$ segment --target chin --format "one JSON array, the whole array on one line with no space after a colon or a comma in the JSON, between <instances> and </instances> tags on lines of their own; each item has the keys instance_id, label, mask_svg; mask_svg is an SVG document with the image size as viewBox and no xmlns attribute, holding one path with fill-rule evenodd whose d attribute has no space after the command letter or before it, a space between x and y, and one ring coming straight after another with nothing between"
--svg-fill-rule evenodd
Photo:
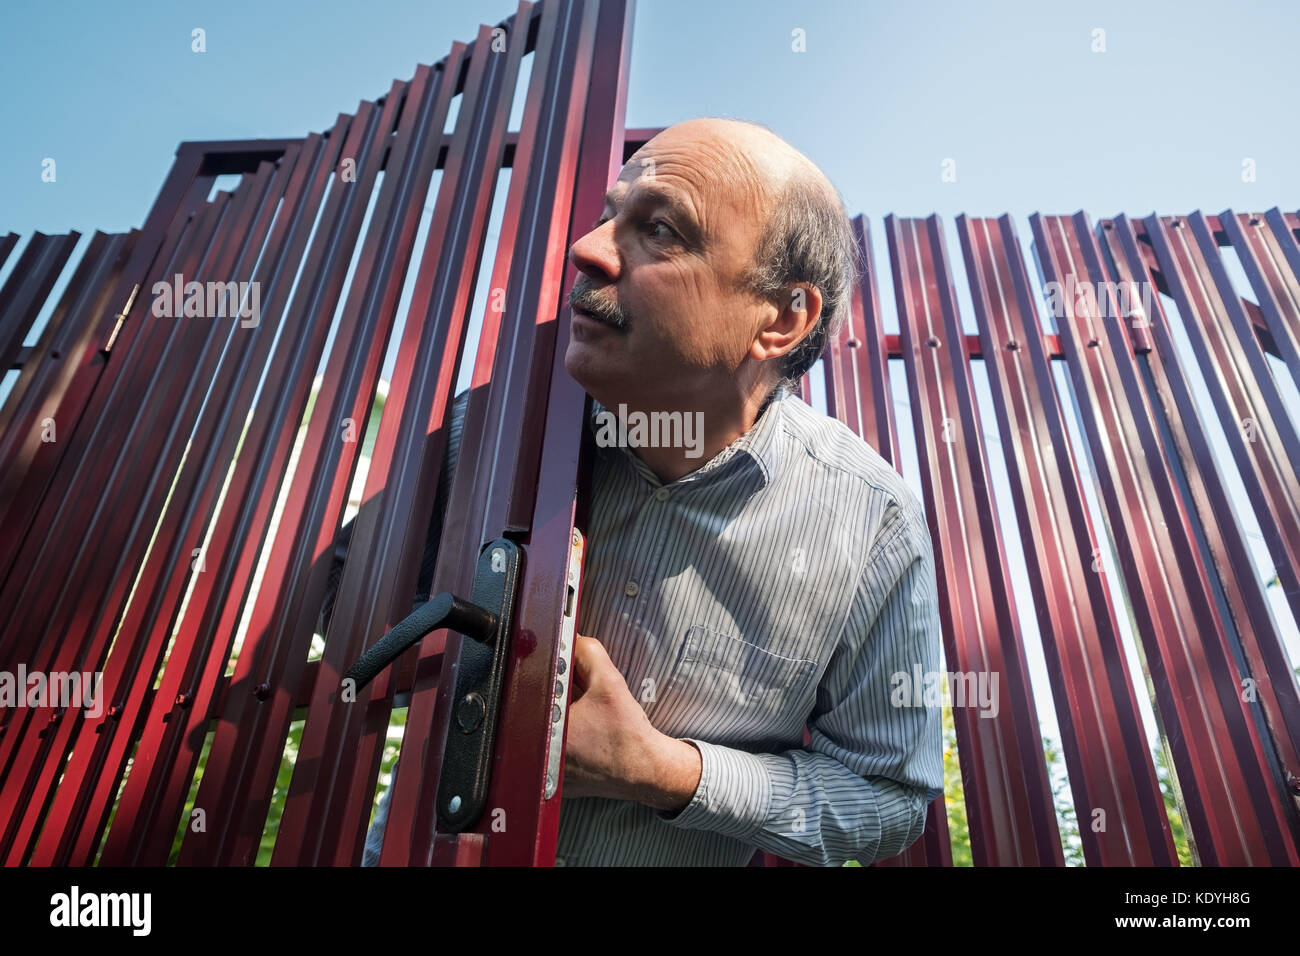
<instances>
[{"instance_id":1,"label":"chin","mask_svg":"<svg viewBox=\"0 0 1300 956\"><path fill-rule=\"evenodd\" d=\"M570 377L575 380L586 393L607 408L613 408L621 401L629 401L629 386L633 385L639 377L636 371L624 368L610 366L580 347L571 343L565 357L565 368Z\"/></svg>"},{"instance_id":2,"label":"chin","mask_svg":"<svg viewBox=\"0 0 1300 956\"><path fill-rule=\"evenodd\" d=\"M593 350L581 343L570 339L565 356L565 371L587 392L594 395L615 376L613 371L602 367L599 356L593 354Z\"/></svg>"}]
</instances>

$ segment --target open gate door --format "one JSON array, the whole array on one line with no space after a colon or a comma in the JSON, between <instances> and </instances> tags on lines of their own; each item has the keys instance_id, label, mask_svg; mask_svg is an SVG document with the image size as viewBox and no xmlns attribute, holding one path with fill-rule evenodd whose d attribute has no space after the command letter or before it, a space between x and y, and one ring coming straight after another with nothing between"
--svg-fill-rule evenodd
<instances>
[{"instance_id":1,"label":"open gate door","mask_svg":"<svg viewBox=\"0 0 1300 956\"><path fill-rule=\"evenodd\" d=\"M380 865L440 864L552 865L558 829L563 743L583 541L578 509L586 395L563 368L569 330L566 298L576 273L567 262L567 248L600 213L605 189L623 164L624 114L631 33L631 5L609 3L567 8L568 18L542 33L532 79L534 86L514 162L527 155L528 175L513 180L492 287L506 289L499 328L483 331L432 591L480 596L486 580L494 611L513 606L513 620L484 642L449 629L437 631L421 645Z\"/></svg>"},{"instance_id":2,"label":"open gate door","mask_svg":"<svg viewBox=\"0 0 1300 956\"><path fill-rule=\"evenodd\" d=\"M327 132L298 139L184 144L142 230L127 237L97 237L40 345L14 354L26 369L6 406L0 510L0 668L102 674L104 708L38 706L6 711L0 733L0 858L10 865L251 865L269 852L272 865L359 864L395 697L411 695L382 863L551 864L554 860L565 693L556 694L562 639L573 632L581 536L575 527L586 394L565 373L570 222L591 222L624 158L624 113L633 8L631 0L521 1L514 15L346 115ZM412 609L480 263L491 272L464 432L432 590L470 597L481 547L489 574L509 551L514 590L494 738L478 771L482 814L436 830L444 745L458 716L454 689L467 657L462 636L439 629L354 695L342 681L346 669ZM260 308L250 321L159 310L159 288L174 283L241 283L260 292ZM365 444L372 452L322 648L315 630L331 586L331 563ZM21 269L24 295L42 297L71 248L63 239ZM512 170L496 256L485 246L494 193L504 168ZM289 739L299 748L280 819L269 818ZM507 129L525 55L533 55L521 128ZM397 327L401 338L385 396L379 379ZM427 200L434 203L424 249L414 250ZM413 270L409 310L398 326L404 281ZM242 174L237 187L212 195L219 176ZM386 399L378 427L367 427L380 394Z\"/></svg>"}]
</instances>

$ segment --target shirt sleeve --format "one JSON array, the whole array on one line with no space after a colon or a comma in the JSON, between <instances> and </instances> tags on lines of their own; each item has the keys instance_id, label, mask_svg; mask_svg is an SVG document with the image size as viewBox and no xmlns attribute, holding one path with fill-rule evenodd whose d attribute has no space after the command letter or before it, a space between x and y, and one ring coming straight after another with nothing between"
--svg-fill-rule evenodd
<instances>
[{"instance_id":1,"label":"shirt sleeve","mask_svg":"<svg viewBox=\"0 0 1300 956\"><path fill-rule=\"evenodd\" d=\"M687 738L702 753L702 776L690 803L677 813L657 812L671 826L720 832L790 860L811 865L835 866L854 859L865 865L900 854L923 833L928 804L943 791L941 711L937 705L893 706L895 674L934 673L939 666L939 621L932 546L919 505L912 502L894 512L867 559L841 639L818 688L817 701L809 720L810 746L781 753L754 753Z\"/></svg>"}]
</instances>

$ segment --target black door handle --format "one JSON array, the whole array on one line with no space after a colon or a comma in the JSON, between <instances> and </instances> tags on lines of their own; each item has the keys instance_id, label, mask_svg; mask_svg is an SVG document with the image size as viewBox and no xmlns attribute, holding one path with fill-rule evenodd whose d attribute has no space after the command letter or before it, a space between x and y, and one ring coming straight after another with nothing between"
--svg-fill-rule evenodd
<instances>
[{"instance_id":1,"label":"black door handle","mask_svg":"<svg viewBox=\"0 0 1300 956\"><path fill-rule=\"evenodd\" d=\"M367 685L386 667L412 646L433 631L445 628L456 631L479 642L490 645L495 642L499 616L478 605L443 591L418 608L369 648L346 672L343 679L354 681L353 690L359 690Z\"/></svg>"},{"instance_id":2,"label":"black door handle","mask_svg":"<svg viewBox=\"0 0 1300 956\"><path fill-rule=\"evenodd\" d=\"M470 601L446 592L439 593L393 628L363 654L348 670L343 679L356 681L353 690L359 690L415 643L434 630L448 628L470 639L462 643L456 667L451 729L447 733L439 782L438 821L442 832L459 833L476 822L486 803L496 727L513 622L513 612L521 565L521 551L515 543L502 537L486 543L480 551Z\"/></svg>"}]
</instances>

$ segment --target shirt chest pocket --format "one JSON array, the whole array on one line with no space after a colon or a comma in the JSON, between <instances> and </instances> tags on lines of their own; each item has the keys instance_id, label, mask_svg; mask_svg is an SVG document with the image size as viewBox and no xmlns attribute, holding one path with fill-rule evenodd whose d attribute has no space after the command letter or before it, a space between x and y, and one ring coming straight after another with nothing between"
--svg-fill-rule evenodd
<instances>
[{"instance_id":1,"label":"shirt chest pocket","mask_svg":"<svg viewBox=\"0 0 1300 956\"><path fill-rule=\"evenodd\" d=\"M689 629L681 655L668 686L651 719L657 727L671 736L694 737L723 745L762 750L801 742L804 723L813 703L815 660L783 657L734 636L698 624Z\"/></svg>"}]
</instances>

